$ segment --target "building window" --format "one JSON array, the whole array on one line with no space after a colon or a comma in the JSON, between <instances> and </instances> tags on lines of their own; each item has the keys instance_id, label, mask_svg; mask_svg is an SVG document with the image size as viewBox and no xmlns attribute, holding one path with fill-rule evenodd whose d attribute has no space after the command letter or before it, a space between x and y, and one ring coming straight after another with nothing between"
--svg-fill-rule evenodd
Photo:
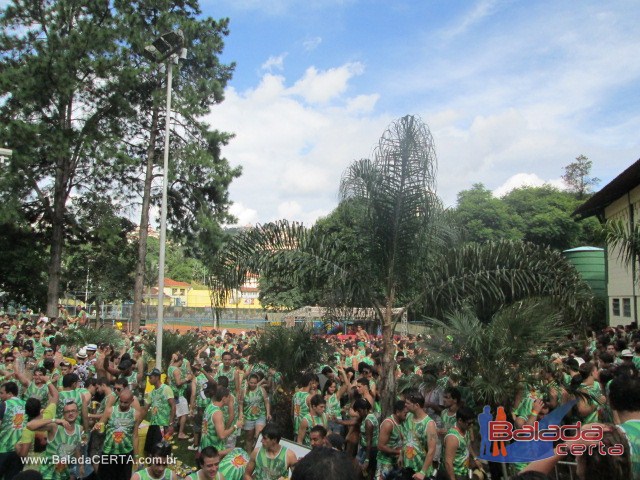
<instances>
[{"instance_id":1,"label":"building window","mask_svg":"<svg viewBox=\"0 0 640 480\"><path fill-rule=\"evenodd\" d=\"M630 298L623 298L623 316L626 317L631 317L631 305Z\"/></svg>"},{"instance_id":2,"label":"building window","mask_svg":"<svg viewBox=\"0 0 640 480\"><path fill-rule=\"evenodd\" d=\"M612 300L612 315L615 316L620 316L620 300L619 298L615 298L613 299Z\"/></svg>"}]
</instances>

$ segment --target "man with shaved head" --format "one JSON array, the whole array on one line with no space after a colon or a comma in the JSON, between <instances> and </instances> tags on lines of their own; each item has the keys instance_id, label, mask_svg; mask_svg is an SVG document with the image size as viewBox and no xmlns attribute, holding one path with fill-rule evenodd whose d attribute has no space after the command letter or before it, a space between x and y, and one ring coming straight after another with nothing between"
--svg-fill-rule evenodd
<instances>
[{"instance_id":1,"label":"man with shaved head","mask_svg":"<svg viewBox=\"0 0 640 480\"><path fill-rule=\"evenodd\" d=\"M132 469L134 457L137 453L138 433L138 428L143 416L141 412L131 407L135 397L129 389L125 389L120 393L118 405L107 407L97 427L105 426L105 436L102 460L98 473L99 478L107 480L129 480L132 475Z\"/></svg>"}]
</instances>

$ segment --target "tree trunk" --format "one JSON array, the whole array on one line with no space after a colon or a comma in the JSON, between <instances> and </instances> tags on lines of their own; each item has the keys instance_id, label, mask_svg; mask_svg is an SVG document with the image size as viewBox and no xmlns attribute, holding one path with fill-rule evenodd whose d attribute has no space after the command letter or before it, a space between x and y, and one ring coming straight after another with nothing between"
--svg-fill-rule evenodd
<instances>
[{"instance_id":1,"label":"tree trunk","mask_svg":"<svg viewBox=\"0 0 640 480\"><path fill-rule=\"evenodd\" d=\"M396 397L396 379L395 374L396 368L395 355L395 351L393 339L393 325L392 306L388 302L384 312L384 317L382 323L382 370L380 378L380 399L383 418L393 413L393 407Z\"/></svg>"},{"instance_id":2,"label":"tree trunk","mask_svg":"<svg viewBox=\"0 0 640 480\"><path fill-rule=\"evenodd\" d=\"M50 242L50 254L48 270L49 277L48 281L47 302L47 316L54 318L58 317L58 306L60 298L60 288L62 256L64 241L64 218L66 203L66 172L68 164L67 159L58 159L56 167L53 202L51 214L51 218L52 232Z\"/></svg>"},{"instance_id":3,"label":"tree trunk","mask_svg":"<svg viewBox=\"0 0 640 480\"><path fill-rule=\"evenodd\" d=\"M144 285L144 279L146 262L148 230L149 222L149 212L153 171L155 156L155 146L157 135L157 129L159 113L159 107L154 107L152 114L152 118L149 145L147 153L145 179L143 193L141 216L139 230L138 260L137 258L134 288L134 301L132 313L132 329L135 333L139 333Z\"/></svg>"},{"instance_id":4,"label":"tree trunk","mask_svg":"<svg viewBox=\"0 0 640 480\"><path fill-rule=\"evenodd\" d=\"M55 318L59 315L58 307L60 296L60 289L61 267L63 244L63 225L61 220L56 220L52 228L52 234L50 242L50 255L48 271L47 311L48 318Z\"/></svg>"}]
</instances>

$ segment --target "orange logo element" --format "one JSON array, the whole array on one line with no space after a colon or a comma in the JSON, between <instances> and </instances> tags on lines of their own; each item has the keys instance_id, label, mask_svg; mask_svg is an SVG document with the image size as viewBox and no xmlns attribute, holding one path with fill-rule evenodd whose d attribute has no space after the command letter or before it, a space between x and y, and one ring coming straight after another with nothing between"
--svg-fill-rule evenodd
<instances>
[{"instance_id":1,"label":"orange logo element","mask_svg":"<svg viewBox=\"0 0 640 480\"><path fill-rule=\"evenodd\" d=\"M405 456L408 460L412 459L417 455L416 450L413 446L409 445L406 447Z\"/></svg>"},{"instance_id":2,"label":"orange logo element","mask_svg":"<svg viewBox=\"0 0 640 480\"><path fill-rule=\"evenodd\" d=\"M260 412L260 410L258 406L255 405L251 407L251 411L250 409L252 415L258 415Z\"/></svg>"},{"instance_id":3,"label":"orange logo element","mask_svg":"<svg viewBox=\"0 0 640 480\"><path fill-rule=\"evenodd\" d=\"M302 407L298 404L295 404L294 407L294 412L295 416L300 416L301 408Z\"/></svg>"},{"instance_id":4,"label":"orange logo element","mask_svg":"<svg viewBox=\"0 0 640 480\"><path fill-rule=\"evenodd\" d=\"M13 428L15 429L19 429L23 427L24 418L24 414L20 413L14 416L13 421Z\"/></svg>"},{"instance_id":5,"label":"orange logo element","mask_svg":"<svg viewBox=\"0 0 640 480\"><path fill-rule=\"evenodd\" d=\"M248 463L246 459L241 455L237 455L232 461L233 466L239 468L243 467Z\"/></svg>"},{"instance_id":6,"label":"orange logo element","mask_svg":"<svg viewBox=\"0 0 640 480\"><path fill-rule=\"evenodd\" d=\"M124 438L124 432L120 431L115 431L113 434L113 439L116 444L119 444L123 442Z\"/></svg>"},{"instance_id":7,"label":"orange logo element","mask_svg":"<svg viewBox=\"0 0 640 480\"><path fill-rule=\"evenodd\" d=\"M57 473L61 473L67 470L67 464L62 462L59 462L54 465L54 469Z\"/></svg>"}]
</instances>

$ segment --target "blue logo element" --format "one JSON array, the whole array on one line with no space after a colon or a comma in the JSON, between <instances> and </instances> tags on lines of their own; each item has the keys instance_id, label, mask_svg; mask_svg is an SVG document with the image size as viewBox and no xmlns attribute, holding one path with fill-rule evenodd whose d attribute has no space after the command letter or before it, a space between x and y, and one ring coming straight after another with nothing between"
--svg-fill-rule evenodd
<instances>
[{"instance_id":1,"label":"blue logo element","mask_svg":"<svg viewBox=\"0 0 640 480\"><path fill-rule=\"evenodd\" d=\"M501 463L527 463L548 458L554 455L554 445L552 441L539 440L523 441L514 441L509 444L503 441L490 441L489 436L490 429L489 425L494 419L489 406L485 406L482 413L477 416L480 428L481 441L479 458L487 461ZM563 419L575 404L575 399L558 407L543 417L538 423L539 431L545 430L550 426L560 426ZM497 412L495 421L505 421L506 417L503 407L499 407Z\"/></svg>"}]
</instances>

